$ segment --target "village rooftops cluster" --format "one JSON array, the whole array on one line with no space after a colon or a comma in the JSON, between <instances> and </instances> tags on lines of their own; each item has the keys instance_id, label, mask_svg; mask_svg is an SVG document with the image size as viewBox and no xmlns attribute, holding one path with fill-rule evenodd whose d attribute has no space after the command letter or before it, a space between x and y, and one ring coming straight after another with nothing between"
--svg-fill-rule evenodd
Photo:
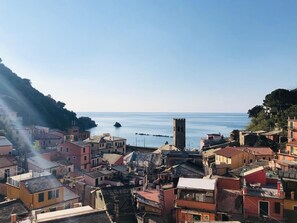
<instances>
[{"instance_id":1,"label":"village rooftops cluster","mask_svg":"<svg viewBox=\"0 0 297 223\"><path fill-rule=\"evenodd\" d=\"M86 132L81 132L74 126L66 132L39 126L14 129L11 135L27 135L36 151L27 154L26 164L29 171L24 170L24 164L19 167L21 159L13 154L14 145L5 137L0 145L0 174L3 184L0 189L5 201L0 203L0 221L15 223L40 222L44 223L49 222L62 223L66 222L95 223L121 222L119 223L148 222L162 223L173 222L261 222L290 222L289 219L294 219L297 205L297 173L296 120L288 119L288 142L285 149L276 154L270 147L253 147L248 144L261 136L278 141L279 130L269 132L261 131L255 132L239 131L236 143L220 134L208 134L204 140L203 150L185 150L185 119L173 119L174 145L167 144L155 149L138 148L127 146L126 139L107 134L92 136ZM16 115L15 120L20 121ZM1 120L6 119L1 115Z\"/></svg>"}]
</instances>

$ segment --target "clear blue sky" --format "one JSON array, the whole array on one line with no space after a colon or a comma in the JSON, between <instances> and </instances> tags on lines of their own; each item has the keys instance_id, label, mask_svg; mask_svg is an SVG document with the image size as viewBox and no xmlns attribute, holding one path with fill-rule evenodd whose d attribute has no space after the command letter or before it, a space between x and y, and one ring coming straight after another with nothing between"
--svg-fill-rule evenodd
<instances>
[{"instance_id":1,"label":"clear blue sky","mask_svg":"<svg viewBox=\"0 0 297 223\"><path fill-rule=\"evenodd\" d=\"M277 88L293 89L297 87L297 1L226 0L210 1L195 0L133 1L128 0L84 1L66 0L30 1L0 1L0 56L5 64L20 76L31 79L33 86L42 92L66 103L66 107L75 111L164 111L187 112L245 112L256 104L261 104L265 95Z\"/></svg>"}]
</instances>

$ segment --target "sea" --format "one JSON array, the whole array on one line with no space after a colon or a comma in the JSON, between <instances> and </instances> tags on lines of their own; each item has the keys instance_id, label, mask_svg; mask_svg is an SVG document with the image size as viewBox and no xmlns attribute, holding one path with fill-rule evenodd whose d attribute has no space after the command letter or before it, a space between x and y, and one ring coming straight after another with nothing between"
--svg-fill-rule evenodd
<instances>
[{"instance_id":1,"label":"sea","mask_svg":"<svg viewBox=\"0 0 297 223\"><path fill-rule=\"evenodd\" d=\"M127 144L135 146L154 147L159 147L167 143L172 144L173 140L173 118L186 118L186 149L199 149L200 139L206 137L206 134L219 133L226 137L230 137L230 132L235 129L245 129L249 123L249 119L247 113L173 113L139 112L77 112L78 117L87 116L93 119L98 125L97 127L90 129L91 135L101 135L104 133L109 133L113 136L121 137L127 139ZM115 122L119 122L123 126L119 128L113 126ZM154 135L161 135L165 137L152 136ZM140 132L143 135L139 135Z\"/></svg>"}]
</instances>

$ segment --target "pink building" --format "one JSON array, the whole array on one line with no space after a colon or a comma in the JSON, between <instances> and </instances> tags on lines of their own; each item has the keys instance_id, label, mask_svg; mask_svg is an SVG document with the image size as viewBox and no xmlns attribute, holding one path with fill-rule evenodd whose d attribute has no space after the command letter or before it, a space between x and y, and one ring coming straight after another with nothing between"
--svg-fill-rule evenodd
<instances>
[{"instance_id":1,"label":"pink building","mask_svg":"<svg viewBox=\"0 0 297 223\"><path fill-rule=\"evenodd\" d=\"M259 220L261 221L273 221L282 222L284 219L284 201L285 195L281 181L276 178L268 178L262 166L247 171L242 174L244 179L243 192L243 205L244 209L243 212L245 220L247 220L255 222Z\"/></svg>"},{"instance_id":2,"label":"pink building","mask_svg":"<svg viewBox=\"0 0 297 223\"><path fill-rule=\"evenodd\" d=\"M57 150L61 155L63 157L67 160L74 164L74 168L80 170L84 170L88 172L89 172L91 167L90 162L90 157L91 153L90 148L87 144L81 141L73 142L69 142L67 141L58 145Z\"/></svg>"}]
</instances>

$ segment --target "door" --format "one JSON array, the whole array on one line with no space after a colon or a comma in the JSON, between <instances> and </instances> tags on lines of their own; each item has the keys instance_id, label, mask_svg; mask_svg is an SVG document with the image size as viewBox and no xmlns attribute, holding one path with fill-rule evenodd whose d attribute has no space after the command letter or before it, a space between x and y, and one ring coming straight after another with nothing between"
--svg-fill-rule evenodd
<instances>
[{"instance_id":1,"label":"door","mask_svg":"<svg viewBox=\"0 0 297 223\"><path fill-rule=\"evenodd\" d=\"M269 203L265 201L260 201L259 204L259 216L269 216Z\"/></svg>"}]
</instances>

